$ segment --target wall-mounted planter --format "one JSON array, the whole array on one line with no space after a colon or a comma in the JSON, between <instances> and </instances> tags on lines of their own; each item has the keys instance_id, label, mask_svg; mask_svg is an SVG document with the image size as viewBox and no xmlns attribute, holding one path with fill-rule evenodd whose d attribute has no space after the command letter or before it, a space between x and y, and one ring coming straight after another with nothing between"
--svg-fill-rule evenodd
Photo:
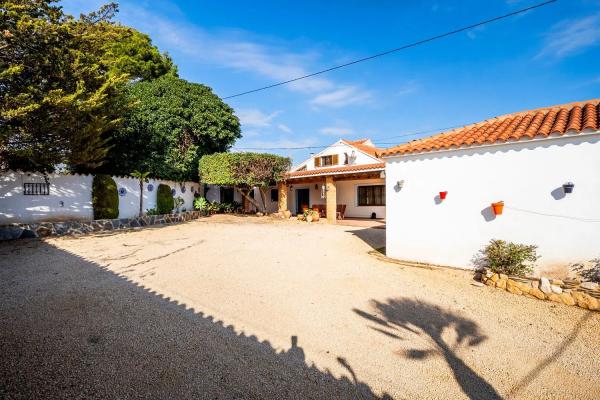
<instances>
[{"instance_id":1,"label":"wall-mounted planter","mask_svg":"<svg viewBox=\"0 0 600 400\"><path fill-rule=\"evenodd\" d=\"M500 215L503 213L503 209L504 205L503 201L499 201L501 202L492 203L491 206L493 211L495 215Z\"/></svg>"},{"instance_id":2,"label":"wall-mounted planter","mask_svg":"<svg viewBox=\"0 0 600 400\"><path fill-rule=\"evenodd\" d=\"M441 200L442 200L446 199L447 195L448 192L446 191L441 191L440 193L439 191L439 196Z\"/></svg>"},{"instance_id":3,"label":"wall-mounted planter","mask_svg":"<svg viewBox=\"0 0 600 400\"><path fill-rule=\"evenodd\" d=\"M574 188L574 183L570 182L566 182L568 183L563 184L563 187L564 193L569 194L567 193L572 193Z\"/></svg>"}]
</instances>

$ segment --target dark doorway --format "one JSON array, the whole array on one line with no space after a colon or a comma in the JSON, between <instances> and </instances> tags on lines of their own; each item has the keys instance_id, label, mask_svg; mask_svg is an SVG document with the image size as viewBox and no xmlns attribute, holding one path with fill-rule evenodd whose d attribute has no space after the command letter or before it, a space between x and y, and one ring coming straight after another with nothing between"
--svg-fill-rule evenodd
<instances>
[{"instance_id":1,"label":"dark doorway","mask_svg":"<svg viewBox=\"0 0 600 400\"><path fill-rule=\"evenodd\" d=\"M308 208L309 206L309 191L308 187L303 189L297 189L296 192L296 213L299 214L303 212L303 208Z\"/></svg>"}]
</instances>

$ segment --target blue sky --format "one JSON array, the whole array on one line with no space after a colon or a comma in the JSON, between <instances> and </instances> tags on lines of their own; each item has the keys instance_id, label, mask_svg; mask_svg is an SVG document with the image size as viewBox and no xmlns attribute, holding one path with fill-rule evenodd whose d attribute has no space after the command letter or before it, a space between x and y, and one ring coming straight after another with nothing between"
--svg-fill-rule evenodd
<instances>
[{"instance_id":1,"label":"blue sky","mask_svg":"<svg viewBox=\"0 0 600 400\"><path fill-rule=\"evenodd\" d=\"M383 148L433 133L444 128L476 122L502 114L551 105L600 97L600 0L560 0L556 3L519 16L391 55L281 87L228 100L242 122L243 138L236 143L235 148L325 146L342 137L352 139L368 137ZM540 0L433 1L310 1L285 3L280 1L229 1L225 2L169 0L138 1L122 0L118 20L150 35L154 43L173 57L182 78L207 85L222 97L274 83L392 48L534 4ZM105 2L96 0L65 0L60 3L67 12L75 15L95 9ZM296 164L315 150L269 150L292 158ZM424 131L421 135L405 136Z\"/></svg>"}]
</instances>

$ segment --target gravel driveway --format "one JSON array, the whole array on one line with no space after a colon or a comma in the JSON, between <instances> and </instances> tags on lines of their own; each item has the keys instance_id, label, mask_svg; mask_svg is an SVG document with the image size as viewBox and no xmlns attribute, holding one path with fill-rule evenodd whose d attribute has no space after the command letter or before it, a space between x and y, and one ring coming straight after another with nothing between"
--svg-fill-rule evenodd
<instances>
[{"instance_id":1,"label":"gravel driveway","mask_svg":"<svg viewBox=\"0 0 600 400\"><path fill-rule=\"evenodd\" d=\"M251 217L217 217L183 224L108 235L0 243L0 398L185 398L214 399L453 398L492 399L496 398L549 399L563 398L598 399L600 391L600 313L534 300L490 288L472 286L468 272L417 268L384 262L368 254L371 246L381 244L386 230L280 221Z\"/></svg>"}]
</instances>

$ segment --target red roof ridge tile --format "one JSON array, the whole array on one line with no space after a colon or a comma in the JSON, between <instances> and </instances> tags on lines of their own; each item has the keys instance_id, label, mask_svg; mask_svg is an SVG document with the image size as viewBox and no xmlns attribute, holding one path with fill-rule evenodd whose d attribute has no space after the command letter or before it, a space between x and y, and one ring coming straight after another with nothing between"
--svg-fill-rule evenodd
<instances>
[{"instance_id":1,"label":"red roof ridge tile","mask_svg":"<svg viewBox=\"0 0 600 400\"><path fill-rule=\"evenodd\" d=\"M436 150L481 145L488 143L516 141L524 138L533 140L537 135L546 137L552 134L563 134L573 131L579 133L586 129L595 129L600 130L600 97L586 101L580 101L528 110L498 116L474 123L459 127L427 137L410 141L387 149L383 152L382 157L397 154L426 152Z\"/></svg>"}]
</instances>

